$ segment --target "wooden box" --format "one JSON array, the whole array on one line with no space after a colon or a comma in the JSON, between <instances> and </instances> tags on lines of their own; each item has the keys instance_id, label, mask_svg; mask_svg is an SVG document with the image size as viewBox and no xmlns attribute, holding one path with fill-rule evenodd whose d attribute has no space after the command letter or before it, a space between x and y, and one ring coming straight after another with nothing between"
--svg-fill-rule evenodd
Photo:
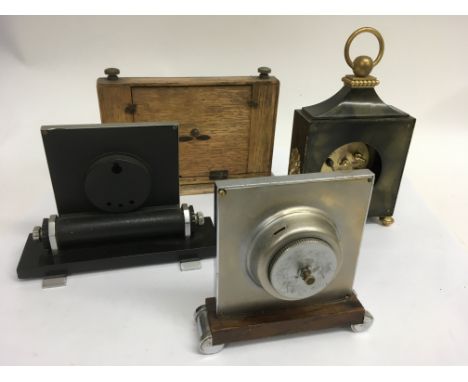
<instances>
[{"instance_id":1,"label":"wooden box","mask_svg":"<svg viewBox=\"0 0 468 382\"><path fill-rule=\"evenodd\" d=\"M118 69L106 69L107 78L98 78L97 88L101 118L102 122L140 122L173 121L179 122L179 169L181 193L186 194L213 192L213 181L220 179L271 175L271 166L279 88L279 80L269 75L270 69L263 67L259 69L260 76L228 77L197 77L175 78L153 77L118 77Z\"/></svg>"}]
</instances>

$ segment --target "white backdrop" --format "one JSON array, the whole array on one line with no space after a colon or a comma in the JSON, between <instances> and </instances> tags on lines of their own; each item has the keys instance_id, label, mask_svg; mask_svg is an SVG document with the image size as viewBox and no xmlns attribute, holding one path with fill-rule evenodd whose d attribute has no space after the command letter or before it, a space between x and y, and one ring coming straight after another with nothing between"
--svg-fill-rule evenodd
<instances>
[{"instance_id":1,"label":"white backdrop","mask_svg":"<svg viewBox=\"0 0 468 382\"><path fill-rule=\"evenodd\" d=\"M468 73L466 66L468 55L468 17L260 17L0 17L0 191L0 218L2 249L8 257L2 259L10 281L15 279L15 266L28 231L44 217L56 210L39 130L42 124L94 123L99 121L95 81L107 66L119 67L123 76L175 76L254 75L258 66L270 66L281 83L273 163L274 174L285 174L287 170L293 110L328 98L341 87L341 77L351 72L343 58L343 46L350 33L359 26L370 25L380 30L386 42L386 51L382 61L373 72L382 82L377 91L383 100L413 115L417 120L404 177L409 189L413 189L419 207L413 211L424 211L427 204L434 215L411 216L410 222L418 240L425 241L424 230L438 232L443 229L437 222L438 218L468 247L468 172L466 168L468 136L467 117ZM352 49L352 55L377 53L377 44L372 36L360 36ZM417 212L401 209L413 206L411 198L397 205L395 219ZM442 355L434 353L425 361L450 361L451 352ZM446 249L466 266L464 254L450 245ZM440 233L440 238L432 233L433 245L451 236ZM25 284L12 283L11 288L22 293ZM20 351L2 359L20 361ZM385 232L372 227L370 231L376 231L374 240ZM465 279L457 279L457 288L467 284ZM398 363L404 359L403 355L389 360ZM208 292L203 287L198 292L205 297ZM130 360L122 354L121 363ZM438 277L435 263L433 276ZM12 313L4 307L3 314ZM143 272L151 277L147 267ZM89 283L98 276L91 275Z\"/></svg>"},{"instance_id":2,"label":"white backdrop","mask_svg":"<svg viewBox=\"0 0 468 382\"><path fill-rule=\"evenodd\" d=\"M293 109L318 102L332 95L341 87L341 76L350 72L344 61L342 49L349 34L358 27L365 25L373 26L380 30L386 42L386 51L382 61L373 72L382 82L377 90L383 100L413 115L417 121L405 173L421 196L463 242L468 246L468 175L466 153L468 134L466 101L468 94L468 46L465 39L468 34L468 17L331 17L327 16L313 17L186 17L0 17L1 102L3 123L0 127L1 147L15 145L18 139L24 151L15 151L16 160L20 160L26 171L35 172L17 182L28 184L32 179L48 177L38 130L41 124L94 123L100 121L94 80L103 74L104 67L117 66L123 76L181 76L244 75L255 74L257 66L270 66L281 84L273 164L275 174L286 174L293 114ZM377 42L370 36L358 37L351 53L376 55ZM8 184L2 191L4 201L19 192L17 185ZM6 205L5 215L19 214ZM0 164L1 171L9 162L4 160ZM44 206L43 214L50 209Z\"/></svg>"}]
</instances>

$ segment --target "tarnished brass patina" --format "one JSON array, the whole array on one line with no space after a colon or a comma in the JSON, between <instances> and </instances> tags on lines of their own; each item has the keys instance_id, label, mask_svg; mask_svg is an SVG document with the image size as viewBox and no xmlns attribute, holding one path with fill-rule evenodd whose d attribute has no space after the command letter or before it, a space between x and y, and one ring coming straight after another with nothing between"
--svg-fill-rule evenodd
<instances>
[{"instance_id":1,"label":"tarnished brass patina","mask_svg":"<svg viewBox=\"0 0 468 382\"><path fill-rule=\"evenodd\" d=\"M383 216L379 218L380 221L383 226L389 226L393 224L394 222L394 218L391 216Z\"/></svg>"},{"instance_id":2,"label":"tarnished brass patina","mask_svg":"<svg viewBox=\"0 0 468 382\"><path fill-rule=\"evenodd\" d=\"M373 68L379 63L383 56L384 50L384 41L382 35L375 29L371 27L362 27L352 33L346 42L344 50L344 54L346 62L353 70L354 75L346 75L342 79L346 86L354 88L372 88L376 86L381 82L375 77L370 75ZM351 60L349 52L350 47L355 37L362 33L366 33L366 32L374 35L377 39L379 43L379 51L377 56L374 60L368 56L359 56L352 60Z\"/></svg>"},{"instance_id":3,"label":"tarnished brass patina","mask_svg":"<svg viewBox=\"0 0 468 382\"><path fill-rule=\"evenodd\" d=\"M382 59L384 52L384 41L381 35L376 29L369 27L362 27L353 32L345 43L344 54L346 62L352 69L353 73L342 78L344 85L336 94L322 102L295 110L291 144L289 174L368 169L375 173L375 182L369 212L369 217L379 217L383 226L391 226L401 179L403 173L415 123L415 119L403 111L384 102L374 90L379 81L371 75L373 69ZM350 47L354 39L361 33L370 33L378 39L379 51L375 58L363 55L350 59Z\"/></svg>"},{"instance_id":4,"label":"tarnished brass patina","mask_svg":"<svg viewBox=\"0 0 468 382\"><path fill-rule=\"evenodd\" d=\"M301 160L299 150L295 147L291 152L290 156L289 169L289 173L290 175L295 174L300 174L300 166Z\"/></svg>"}]
</instances>

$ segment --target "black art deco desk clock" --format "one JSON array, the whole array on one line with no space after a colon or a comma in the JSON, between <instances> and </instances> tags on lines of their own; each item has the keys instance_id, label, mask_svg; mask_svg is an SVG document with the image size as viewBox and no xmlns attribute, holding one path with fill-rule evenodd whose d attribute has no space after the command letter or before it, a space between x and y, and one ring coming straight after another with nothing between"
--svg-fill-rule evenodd
<instances>
[{"instance_id":1,"label":"black art deco desk clock","mask_svg":"<svg viewBox=\"0 0 468 382\"><path fill-rule=\"evenodd\" d=\"M369 211L369 217L379 217L383 225L391 225L398 192L415 123L415 119L404 112L383 102L374 89L380 82L370 74L372 70L381 60L384 50L384 41L379 32L373 28L364 27L355 31L348 39L345 46L345 58L348 65L353 69L354 75L348 75L343 78L344 86L340 91L326 101L295 111L291 147L289 173L327 172L368 168L375 174L375 183ZM349 48L355 37L364 32L372 33L379 41L380 49L375 61L367 56L360 56L352 61L349 55Z\"/></svg>"},{"instance_id":2,"label":"black art deco desk clock","mask_svg":"<svg viewBox=\"0 0 468 382\"><path fill-rule=\"evenodd\" d=\"M178 142L178 125L171 123L131 123L125 124L43 126L41 131L59 215L51 215L29 235L17 269L18 278L45 277L142 265L215 256L215 231L211 218L204 218L201 213L194 213L193 207L185 204L179 205Z\"/></svg>"},{"instance_id":3,"label":"black art deco desk clock","mask_svg":"<svg viewBox=\"0 0 468 382\"><path fill-rule=\"evenodd\" d=\"M350 172L320 173L220 181L216 181L215 206L217 238L217 271L216 298L208 298L205 303L196 310L195 317L200 337L200 352L207 354L215 353L228 343L335 327L350 326L355 331L365 330L372 322L372 316L362 307L353 290L353 284L363 228L367 215L374 177L371 171L366 169Z\"/></svg>"}]
</instances>

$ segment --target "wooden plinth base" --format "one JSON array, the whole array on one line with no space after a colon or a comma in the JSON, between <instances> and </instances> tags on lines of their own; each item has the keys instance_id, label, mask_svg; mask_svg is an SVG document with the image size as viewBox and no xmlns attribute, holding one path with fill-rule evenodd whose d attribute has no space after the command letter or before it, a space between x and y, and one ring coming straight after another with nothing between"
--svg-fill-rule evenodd
<instances>
[{"instance_id":1,"label":"wooden plinth base","mask_svg":"<svg viewBox=\"0 0 468 382\"><path fill-rule=\"evenodd\" d=\"M216 315L216 298L206 298L206 304L207 316L212 337L212 345L217 345L281 335L339 327L363 324L366 312L354 293L343 299L326 303L316 304L307 304L293 307L267 311L247 316L238 316L220 317Z\"/></svg>"}]
</instances>

